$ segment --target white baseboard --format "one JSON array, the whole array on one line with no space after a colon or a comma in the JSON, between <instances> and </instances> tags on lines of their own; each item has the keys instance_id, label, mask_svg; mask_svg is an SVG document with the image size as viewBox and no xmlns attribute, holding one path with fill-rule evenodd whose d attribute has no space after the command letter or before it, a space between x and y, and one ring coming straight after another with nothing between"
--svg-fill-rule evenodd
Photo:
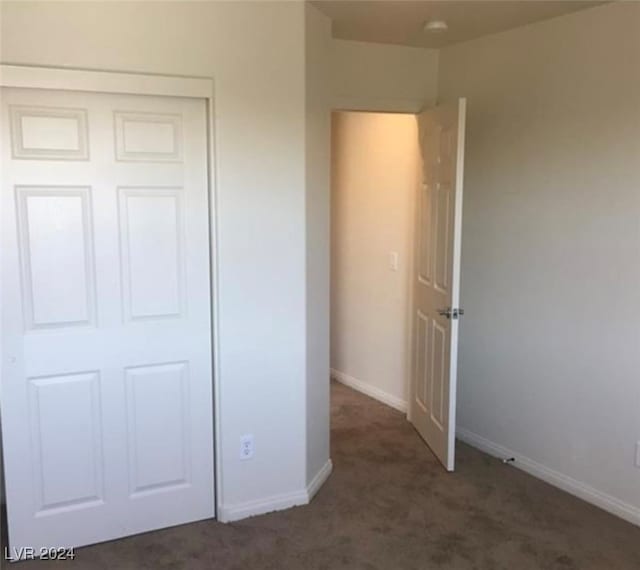
<instances>
[{"instance_id":1,"label":"white baseboard","mask_svg":"<svg viewBox=\"0 0 640 570\"><path fill-rule=\"evenodd\" d=\"M501 458L515 458L515 462L510 464L542 480L613 514L633 524L640 526L640 508L622 501L612 496L602 492L582 482L556 471L505 447L489 440L462 427L456 427L456 438L493 456Z\"/></svg>"},{"instance_id":2,"label":"white baseboard","mask_svg":"<svg viewBox=\"0 0 640 570\"><path fill-rule=\"evenodd\" d=\"M277 495L269 497L228 506L221 506L218 511L218 520L221 522L232 522L250 517L287 509L295 506L299 506L308 504L332 472L332 462L330 458L314 477L306 488L295 492Z\"/></svg>"},{"instance_id":3,"label":"white baseboard","mask_svg":"<svg viewBox=\"0 0 640 570\"><path fill-rule=\"evenodd\" d=\"M360 380L332 368L331 371L331 377L337 381L360 392L381 402L403 413L407 413L407 402L380 389Z\"/></svg>"},{"instance_id":4,"label":"white baseboard","mask_svg":"<svg viewBox=\"0 0 640 570\"><path fill-rule=\"evenodd\" d=\"M308 501L311 501L315 495L319 490L331 474L333 466L330 458L324 465L313 478L307 486L307 491Z\"/></svg>"}]
</instances>

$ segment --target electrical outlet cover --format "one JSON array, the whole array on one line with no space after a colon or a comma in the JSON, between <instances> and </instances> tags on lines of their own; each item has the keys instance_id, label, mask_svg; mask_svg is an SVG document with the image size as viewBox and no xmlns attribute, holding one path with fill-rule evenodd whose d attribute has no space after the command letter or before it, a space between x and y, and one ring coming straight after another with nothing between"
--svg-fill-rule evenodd
<instances>
[{"instance_id":1,"label":"electrical outlet cover","mask_svg":"<svg viewBox=\"0 0 640 570\"><path fill-rule=\"evenodd\" d=\"M251 459L254 455L254 441L253 434L247 434L240 437L240 460L246 460Z\"/></svg>"}]
</instances>

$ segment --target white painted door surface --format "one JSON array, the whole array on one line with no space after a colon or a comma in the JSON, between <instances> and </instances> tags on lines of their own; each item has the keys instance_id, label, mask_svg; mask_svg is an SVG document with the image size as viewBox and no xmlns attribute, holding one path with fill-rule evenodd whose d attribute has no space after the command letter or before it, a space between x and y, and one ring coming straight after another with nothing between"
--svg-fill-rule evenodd
<instances>
[{"instance_id":1,"label":"white painted door surface","mask_svg":"<svg viewBox=\"0 0 640 570\"><path fill-rule=\"evenodd\" d=\"M10 548L82 545L214 516L212 385L206 113L202 100L21 89L2 89L2 411Z\"/></svg>"},{"instance_id":2,"label":"white painted door surface","mask_svg":"<svg viewBox=\"0 0 640 570\"><path fill-rule=\"evenodd\" d=\"M418 114L421 152L423 161L423 177L417 202L416 259L414 279L414 319L412 374L410 401L410 418L417 430L448 471L454 470L457 353L459 313L461 234L465 120L465 99L455 103L436 107Z\"/></svg>"}]
</instances>

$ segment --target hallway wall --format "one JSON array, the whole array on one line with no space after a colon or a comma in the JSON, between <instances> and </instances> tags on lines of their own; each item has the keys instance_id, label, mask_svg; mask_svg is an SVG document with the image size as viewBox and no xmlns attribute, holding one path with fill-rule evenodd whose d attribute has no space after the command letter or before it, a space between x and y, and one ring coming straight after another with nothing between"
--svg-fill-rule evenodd
<instances>
[{"instance_id":1,"label":"hallway wall","mask_svg":"<svg viewBox=\"0 0 640 570\"><path fill-rule=\"evenodd\" d=\"M383 44L342 40L333 38L330 45L331 69L332 109L339 110L382 111L415 113L421 110L424 106L435 102L437 91L438 59L438 50Z\"/></svg>"},{"instance_id":2,"label":"hallway wall","mask_svg":"<svg viewBox=\"0 0 640 570\"><path fill-rule=\"evenodd\" d=\"M397 114L337 112L333 114L332 129L331 280L331 366L335 377L399 409L405 409L408 374L410 277L413 258L412 242L414 203L420 167L416 120L414 115ZM390 254L393 250L398 253L398 271L390 269Z\"/></svg>"}]
</instances>

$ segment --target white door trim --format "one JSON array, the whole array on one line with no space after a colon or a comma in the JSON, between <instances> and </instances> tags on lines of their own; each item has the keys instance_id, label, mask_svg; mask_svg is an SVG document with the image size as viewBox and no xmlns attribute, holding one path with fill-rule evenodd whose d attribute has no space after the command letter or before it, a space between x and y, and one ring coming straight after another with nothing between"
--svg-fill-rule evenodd
<instances>
[{"instance_id":1,"label":"white door trim","mask_svg":"<svg viewBox=\"0 0 640 570\"><path fill-rule=\"evenodd\" d=\"M60 68L0 64L0 87L43 89L139 95L198 98L205 99L207 108L208 168L209 216L210 230L212 337L213 401L214 428L213 441L216 501L215 510L218 518L223 503L222 486L222 467L220 459L221 443L221 408L219 380L219 311L218 258L217 251L218 235L216 190L215 135L214 123L215 115L214 82L212 78L202 77L187 77ZM2 351L2 343L0 338L0 356ZM0 284L3 282L0 268Z\"/></svg>"},{"instance_id":2,"label":"white door trim","mask_svg":"<svg viewBox=\"0 0 640 570\"><path fill-rule=\"evenodd\" d=\"M139 74L60 68L11 65L2 64L0 68L0 84L4 87L51 89L108 93L148 95L213 99L213 80L208 78L170 76L147 74Z\"/></svg>"}]
</instances>

